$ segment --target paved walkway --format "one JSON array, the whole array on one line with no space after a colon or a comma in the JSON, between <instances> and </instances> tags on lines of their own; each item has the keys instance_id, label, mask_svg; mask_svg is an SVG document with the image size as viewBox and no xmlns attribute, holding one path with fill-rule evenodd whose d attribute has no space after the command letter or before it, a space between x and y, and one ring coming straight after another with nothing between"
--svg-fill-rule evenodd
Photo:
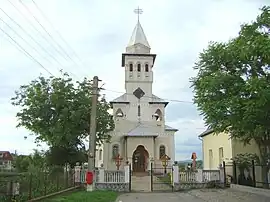
<instances>
[{"instance_id":1,"label":"paved walkway","mask_svg":"<svg viewBox=\"0 0 270 202\"><path fill-rule=\"evenodd\" d=\"M162 193L134 193L124 194L119 197L115 202L165 202L163 201L170 202L224 202L255 202L253 201L262 202L269 202L270 198L253 194L242 192L237 191L230 189L221 190L215 189L206 189L204 190L194 190L187 192Z\"/></svg>"}]
</instances>

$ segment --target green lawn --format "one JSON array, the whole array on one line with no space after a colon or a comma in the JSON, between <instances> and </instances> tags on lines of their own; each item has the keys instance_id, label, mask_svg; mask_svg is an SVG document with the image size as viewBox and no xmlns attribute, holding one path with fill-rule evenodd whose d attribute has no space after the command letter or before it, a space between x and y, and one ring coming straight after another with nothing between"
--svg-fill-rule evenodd
<instances>
[{"instance_id":1,"label":"green lawn","mask_svg":"<svg viewBox=\"0 0 270 202\"><path fill-rule=\"evenodd\" d=\"M43 202L115 202L116 199L119 194L120 193L109 191L97 191L89 192L83 191L80 191L72 193L62 196L59 196L54 198L48 199L45 201Z\"/></svg>"}]
</instances>

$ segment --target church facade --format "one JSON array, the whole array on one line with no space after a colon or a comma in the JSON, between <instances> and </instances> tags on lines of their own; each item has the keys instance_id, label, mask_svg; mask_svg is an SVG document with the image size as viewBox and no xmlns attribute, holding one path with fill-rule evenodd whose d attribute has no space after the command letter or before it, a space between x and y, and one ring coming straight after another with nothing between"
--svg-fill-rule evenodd
<instances>
[{"instance_id":1,"label":"church facade","mask_svg":"<svg viewBox=\"0 0 270 202\"><path fill-rule=\"evenodd\" d=\"M165 124L165 109L168 104L166 101L154 95L152 91L154 71L154 67L156 55L150 52L151 49L139 20L138 20L126 49L125 53L122 54L122 67L125 72L125 93L111 102L115 124L115 129L111 133L112 137L110 143L104 144L103 160L104 168L108 170L116 170L116 158L119 157L123 160L120 167L121 170L126 163L131 163L131 168L133 172L145 172L150 170L150 161L156 167L162 168L162 158L167 155L170 159L169 164L173 163L175 159L175 132L178 130L170 127Z\"/></svg>"}]
</instances>

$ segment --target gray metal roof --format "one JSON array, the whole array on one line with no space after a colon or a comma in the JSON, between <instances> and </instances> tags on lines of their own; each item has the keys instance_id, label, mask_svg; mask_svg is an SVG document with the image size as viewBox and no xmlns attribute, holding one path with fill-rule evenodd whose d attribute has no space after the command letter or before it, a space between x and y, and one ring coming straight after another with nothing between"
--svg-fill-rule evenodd
<instances>
[{"instance_id":1,"label":"gray metal roof","mask_svg":"<svg viewBox=\"0 0 270 202\"><path fill-rule=\"evenodd\" d=\"M133 46L133 45L137 44L141 44L149 48L150 48L150 46L148 42L145 34L141 25L139 21L138 21L134 29L131 37L127 47Z\"/></svg>"},{"instance_id":2,"label":"gray metal roof","mask_svg":"<svg viewBox=\"0 0 270 202\"><path fill-rule=\"evenodd\" d=\"M176 129L167 125L165 125L165 130L168 131L178 131L178 129Z\"/></svg>"}]
</instances>

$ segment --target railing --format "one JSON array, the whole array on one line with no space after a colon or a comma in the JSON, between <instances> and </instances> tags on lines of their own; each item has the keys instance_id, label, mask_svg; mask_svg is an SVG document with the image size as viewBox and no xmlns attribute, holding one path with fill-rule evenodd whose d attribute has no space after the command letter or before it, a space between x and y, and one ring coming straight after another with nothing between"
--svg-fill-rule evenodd
<instances>
[{"instance_id":1,"label":"railing","mask_svg":"<svg viewBox=\"0 0 270 202\"><path fill-rule=\"evenodd\" d=\"M203 182L216 181L220 180L220 170L203 170L202 174L203 176L202 178Z\"/></svg>"},{"instance_id":2,"label":"railing","mask_svg":"<svg viewBox=\"0 0 270 202\"><path fill-rule=\"evenodd\" d=\"M196 182L196 178L197 172L195 171L180 171L179 174L179 181L182 182Z\"/></svg>"},{"instance_id":3,"label":"railing","mask_svg":"<svg viewBox=\"0 0 270 202\"><path fill-rule=\"evenodd\" d=\"M106 170L105 172L104 170L104 182L107 183L117 183L124 182L125 180L125 172L123 171L110 171Z\"/></svg>"},{"instance_id":4,"label":"railing","mask_svg":"<svg viewBox=\"0 0 270 202\"><path fill-rule=\"evenodd\" d=\"M101 169L95 171L95 182L98 183L124 183L125 181L125 171L113 171ZM86 177L85 179L86 174L86 170L81 170L81 183L85 183L86 181Z\"/></svg>"}]
</instances>

